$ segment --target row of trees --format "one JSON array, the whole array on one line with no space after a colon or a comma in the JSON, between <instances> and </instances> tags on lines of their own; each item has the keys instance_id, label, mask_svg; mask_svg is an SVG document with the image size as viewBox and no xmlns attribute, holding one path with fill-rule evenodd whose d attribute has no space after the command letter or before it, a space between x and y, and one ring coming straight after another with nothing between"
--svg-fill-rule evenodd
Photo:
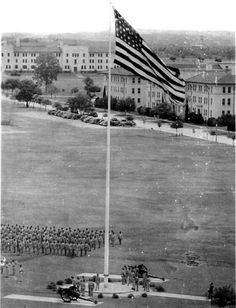
<instances>
[{"instance_id":1,"label":"row of trees","mask_svg":"<svg viewBox=\"0 0 236 308\"><path fill-rule=\"evenodd\" d=\"M131 112L135 110L136 107L133 99L129 97L125 99L118 100L115 98L111 97L111 109L117 111L127 112ZM108 107L108 98L106 95L105 97L97 99L95 102L95 107L100 108L107 109Z\"/></svg>"}]
</instances>

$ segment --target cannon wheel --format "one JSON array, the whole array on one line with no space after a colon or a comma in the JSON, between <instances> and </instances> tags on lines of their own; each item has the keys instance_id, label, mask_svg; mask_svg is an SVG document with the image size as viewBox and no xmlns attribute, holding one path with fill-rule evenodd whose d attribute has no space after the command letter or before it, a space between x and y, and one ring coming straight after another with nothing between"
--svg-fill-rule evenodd
<instances>
[{"instance_id":1,"label":"cannon wheel","mask_svg":"<svg viewBox=\"0 0 236 308\"><path fill-rule=\"evenodd\" d=\"M67 303L70 303L71 301L71 299L69 295L68 296L68 291L66 290L62 290L61 295L62 300Z\"/></svg>"}]
</instances>

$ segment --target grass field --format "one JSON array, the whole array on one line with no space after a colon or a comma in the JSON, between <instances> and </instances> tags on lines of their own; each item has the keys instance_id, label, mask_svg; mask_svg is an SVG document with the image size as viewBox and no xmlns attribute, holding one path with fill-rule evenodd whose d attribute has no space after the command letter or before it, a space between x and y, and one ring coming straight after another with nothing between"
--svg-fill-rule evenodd
<instances>
[{"instance_id":1,"label":"grass field","mask_svg":"<svg viewBox=\"0 0 236 308\"><path fill-rule=\"evenodd\" d=\"M235 214L234 207L234 151L232 147L194 139L134 128L113 128L111 132L111 189L110 226L117 232L121 230L124 235L124 244L120 247L116 246L110 249L110 273L119 273L122 265L144 263L152 273L171 279L164 286L167 292L201 295L205 293L211 280L217 286L234 283ZM2 126L2 203L1 214L3 223L33 225L104 228L104 223L106 140L106 129L77 121L67 120L50 116L42 111L28 110L18 105L3 101L2 106L2 117L11 119L11 126ZM43 292L48 281L55 281L73 273L98 271L103 273L103 249L93 251L90 257L68 260L64 257L25 257L23 260L27 278L24 287L35 293ZM160 299L148 299L149 304L143 300L133 306L128 302L113 304L106 303L105 307L155 307L158 302L161 307L209 307L204 304L177 301ZM201 264L196 267L189 267L183 261L187 251L192 251L200 257ZM199 229L184 230L180 227L191 219ZM2 284L2 294L8 293L9 281Z\"/></svg>"}]
</instances>

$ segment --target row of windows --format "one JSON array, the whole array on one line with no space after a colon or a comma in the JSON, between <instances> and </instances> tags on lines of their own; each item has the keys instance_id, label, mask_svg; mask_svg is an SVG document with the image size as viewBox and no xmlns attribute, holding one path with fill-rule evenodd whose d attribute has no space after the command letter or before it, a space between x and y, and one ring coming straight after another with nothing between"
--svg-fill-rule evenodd
<instances>
[{"instance_id":1,"label":"row of windows","mask_svg":"<svg viewBox=\"0 0 236 308\"><path fill-rule=\"evenodd\" d=\"M227 87L227 91L228 89L227 93L231 93L231 87ZM223 93L226 93L226 87L223 87L222 90Z\"/></svg>"},{"instance_id":2,"label":"row of windows","mask_svg":"<svg viewBox=\"0 0 236 308\"><path fill-rule=\"evenodd\" d=\"M161 97L161 93L159 92L152 91L151 93L153 98L155 98L155 95L158 99L159 98ZM150 97L150 91L148 91L148 97Z\"/></svg>"},{"instance_id":3,"label":"row of windows","mask_svg":"<svg viewBox=\"0 0 236 308\"><path fill-rule=\"evenodd\" d=\"M226 104L226 100L224 97L222 100L222 105L224 106ZM231 105L231 100L229 97L227 100L227 105Z\"/></svg>"},{"instance_id":4,"label":"row of windows","mask_svg":"<svg viewBox=\"0 0 236 308\"><path fill-rule=\"evenodd\" d=\"M72 57L78 57L79 57L79 53L72 53ZM66 53L66 57L69 57L69 53ZM86 57L86 55L87 54L83 53L83 57ZM76 55L77 56L75 56L75 55Z\"/></svg>"}]
</instances>

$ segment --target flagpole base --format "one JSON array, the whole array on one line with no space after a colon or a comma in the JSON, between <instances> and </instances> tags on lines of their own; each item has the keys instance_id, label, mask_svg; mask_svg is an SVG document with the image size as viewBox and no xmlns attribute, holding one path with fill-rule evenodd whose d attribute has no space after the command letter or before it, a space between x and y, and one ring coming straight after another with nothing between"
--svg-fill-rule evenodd
<instances>
[{"instance_id":1,"label":"flagpole base","mask_svg":"<svg viewBox=\"0 0 236 308\"><path fill-rule=\"evenodd\" d=\"M109 275L108 274L104 274L104 288L108 288L108 279Z\"/></svg>"}]
</instances>

